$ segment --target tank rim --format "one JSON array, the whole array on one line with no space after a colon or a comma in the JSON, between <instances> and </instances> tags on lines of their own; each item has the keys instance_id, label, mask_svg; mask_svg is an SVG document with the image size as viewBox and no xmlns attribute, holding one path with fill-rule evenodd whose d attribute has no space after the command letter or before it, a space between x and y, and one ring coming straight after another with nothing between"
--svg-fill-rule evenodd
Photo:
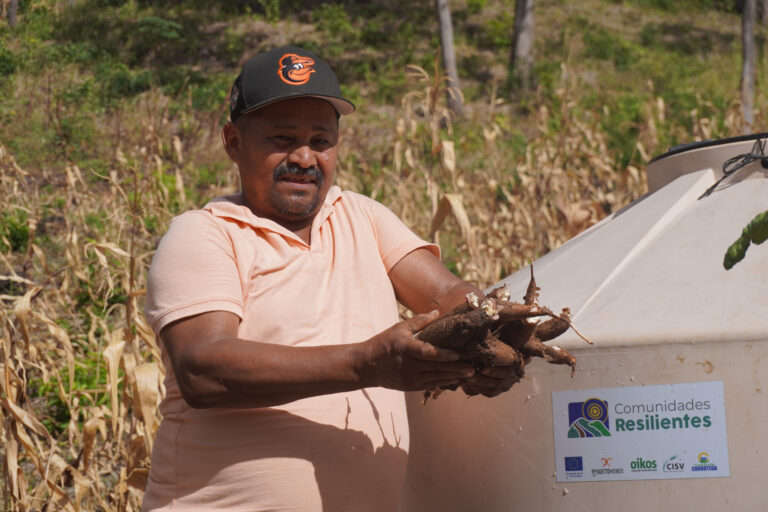
<instances>
[{"instance_id":1,"label":"tank rim","mask_svg":"<svg viewBox=\"0 0 768 512\"><path fill-rule=\"evenodd\" d=\"M671 147L667 152L652 158L649 162L649 164L653 163L664 158L672 156L693 150L725 144L761 139L768 139L768 132L759 133L720 139L708 139L706 140L683 144Z\"/></svg>"}]
</instances>

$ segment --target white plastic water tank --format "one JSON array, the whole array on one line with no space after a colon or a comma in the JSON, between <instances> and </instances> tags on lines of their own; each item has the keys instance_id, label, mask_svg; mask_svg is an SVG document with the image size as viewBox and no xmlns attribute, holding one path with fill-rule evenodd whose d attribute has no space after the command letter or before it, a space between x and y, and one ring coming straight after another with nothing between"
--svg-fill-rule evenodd
<instances>
[{"instance_id":1,"label":"white plastic water tank","mask_svg":"<svg viewBox=\"0 0 768 512\"><path fill-rule=\"evenodd\" d=\"M448 392L422 406L420 395L410 395L411 450L403 511L674 511L768 511L768 487L764 476L768 458L768 244L750 247L744 260L728 272L722 267L724 252L756 214L768 209L768 175L758 159L731 175L708 197L698 198L723 175L722 168L727 159L759 149L753 145L768 134L759 135L706 142L673 150L653 160L647 169L649 193L535 262L535 276L541 291L539 303L555 310L570 307L576 326L596 343L590 347L570 331L553 341L577 356L576 372L537 359L527 366L525 378L507 393L492 399ZM611 438L569 431L575 416L602 422ZM503 280L515 300L522 300L530 276L528 267Z\"/></svg>"}]
</instances>

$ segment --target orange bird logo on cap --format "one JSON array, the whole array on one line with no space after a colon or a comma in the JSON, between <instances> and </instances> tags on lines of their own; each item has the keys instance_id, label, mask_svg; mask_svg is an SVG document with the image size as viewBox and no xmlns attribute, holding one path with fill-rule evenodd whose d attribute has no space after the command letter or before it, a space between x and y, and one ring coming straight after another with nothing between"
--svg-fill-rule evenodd
<instances>
[{"instance_id":1,"label":"orange bird logo on cap","mask_svg":"<svg viewBox=\"0 0 768 512\"><path fill-rule=\"evenodd\" d=\"M283 55L279 60L278 76L286 83L292 85L299 85L307 83L311 74L316 71L312 66L316 63L310 58L291 53Z\"/></svg>"}]
</instances>

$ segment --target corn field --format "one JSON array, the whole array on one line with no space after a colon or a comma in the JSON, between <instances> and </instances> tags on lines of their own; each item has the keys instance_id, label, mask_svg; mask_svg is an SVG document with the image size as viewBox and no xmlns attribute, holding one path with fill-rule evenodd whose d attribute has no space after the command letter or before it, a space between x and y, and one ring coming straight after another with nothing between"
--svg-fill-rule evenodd
<instances>
[{"instance_id":1,"label":"corn field","mask_svg":"<svg viewBox=\"0 0 768 512\"><path fill-rule=\"evenodd\" d=\"M0 189L4 230L0 232L0 424L4 510L138 511L148 475L154 433L160 420L157 408L163 393L163 371L156 339L142 314L146 272L156 245L173 215L198 205L191 196L212 197L238 189L235 169L223 173L215 184L194 184L196 162L203 158L226 158L219 146L216 120L199 118L169 119L160 92L144 93L127 124L134 128L122 139L114 136L114 157L106 173L85 172L74 162L57 169L22 169L0 140ZM498 113L510 106L497 99L473 109L465 120L453 120L444 106L444 83L420 68L411 67L413 90L405 96L385 130L372 135L361 113L344 120L337 183L344 188L365 192L388 205L418 234L441 245L446 263L461 276L484 288L535 259L642 195L645 189L643 171L632 165L622 169L599 125L600 112L577 111L566 84L559 92L557 105L538 100L534 116L535 128L522 157L503 142L510 129ZM667 149L659 147L659 130L681 130L666 123L664 102L656 97L646 107L646 119L637 139L637 150L644 160ZM695 132L687 138L699 139L736 134L738 104L725 113L726 133L716 132L717 123L691 112ZM481 141L482 150L472 149L458 134L459 123ZM173 127L182 121L197 126L183 141Z\"/></svg>"}]
</instances>

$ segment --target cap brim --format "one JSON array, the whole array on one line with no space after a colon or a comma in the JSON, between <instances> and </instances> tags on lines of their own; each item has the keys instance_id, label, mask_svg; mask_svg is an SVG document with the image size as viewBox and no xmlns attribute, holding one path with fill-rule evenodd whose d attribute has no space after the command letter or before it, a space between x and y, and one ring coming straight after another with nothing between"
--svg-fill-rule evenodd
<instances>
[{"instance_id":1,"label":"cap brim","mask_svg":"<svg viewBox=\"0 0 768 512\"><path fill-rule=\"evenodd\" d=\"M272 104L291 99L311 97L323 100L331 104L340 115L345 115L352 114L356 108L353 103L343 98L312 94L300 94L296 95L286 96L272 99L269 101L258 104L241 112L238 117L258 110Z\"/></svg>"}]
</instances>

